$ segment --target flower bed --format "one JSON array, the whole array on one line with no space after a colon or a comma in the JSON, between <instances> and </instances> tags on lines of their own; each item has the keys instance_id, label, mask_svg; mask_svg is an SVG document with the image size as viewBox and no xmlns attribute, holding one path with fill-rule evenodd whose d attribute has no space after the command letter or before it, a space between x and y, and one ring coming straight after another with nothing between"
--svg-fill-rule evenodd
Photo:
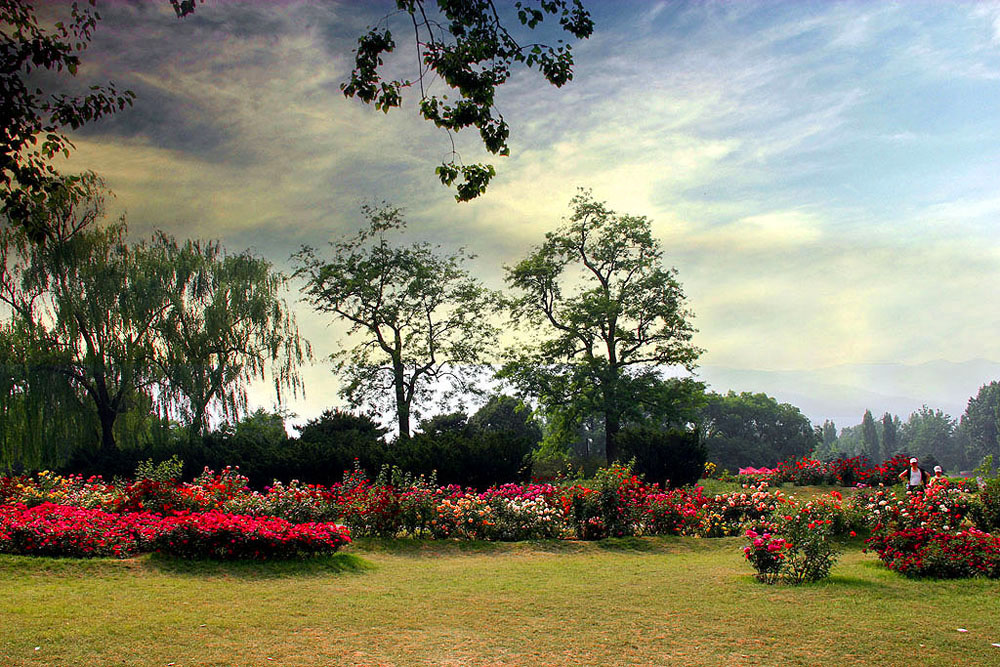
<instances>
[{"instance_id":1,"label":"flower bed","mask_svg":"<svg viewBox=\"0 0 1000 667\"><path fill-rule=\"evenodd\" d=\"M11 505L0 505L0 553L46 556L103 557L127 558L143 552L157 551L190 558L251 558L260 559L287 558L332 553L350 540L347 529L332 523L294 524L282 519L241 516L215 511L167 516L149 512L110 513L99 510L47 503L31 507L19 503Z\"/></svg>"},{"instance_id":2,"label":"flower bed","mask_svg":"<svg viewBox=\"0 0 1000 667\"><path fill-rule=\"evenodd\" d=\"M886 494L873 496L870 502L874 521L871 537L866 541L867 549L875 552L887 567L908 576L950 578L981 576L995 578L1000 577L1000 537L984 532L972 524L969 515L974 503L969 492L954 486L943 485L932 487L924 492L910 492L890 496Z\"/></svg>"},{"instance_id":3,"label":"flower bed","mask_svg":"<svg viewBox=\"0 0 1000 667\"><path fill-rule=\"evenodd\" d=\"M890 569L912 577L962 578L973 577L1000 578L1000 536L995 536L972 528L953 532L940 532L932 528L910 528L902 530L876 533L867 542L867 548L876 552L885 565Z\"/></svg>"},{"instance_id":4,"label":"flower bed","mask_svg":"<svg viewBox=\"0 0 1000 667\"><path fill-rule=\"evenodd\" d=\"M307 523L295 524L283 519L229 514L217 511L196 514L182 514L161 518L152 546L159 552L186 558L212 558L225 560L244 559L260 560L297 558L334 553L339 548L350 541L347 529L332 523Z\"/></svg>"},{"instance_id":5,"label":"flower bed","mask_svg":"<svg viewBox=\"0 0 1000 667\"><path fill-rule=\"evenodd\" d=\"M898 487L861 488L846 502L838 491L801 501L763 483L706 497L701 487L668 489L644 482L626 467L617 465L600 471L592 481L555 484L504 485L480 492L395 473L370 480L359 469L346 473L343 482L329 486L278 482L260 492L249 489L243 476L230 467L218 474L208 470L189 483L148 479L110 484L98 478L64 477L45 472L29 477L0 479L0 551L44 555L101 556L125 557L154 549L184 557L243 558L286 558L333 552L352 535L448 539L517 540L557 538L595 539L635 535L684 535L714 537L746 534L770 535L760 556L783 561L783 577L809 580L823 570L795 564L796 553L804 553L816 562L833 562L821 553L830 538L870 529L869 548L894 569L909 574L942 576L997 575L993 560L997 542L972 520L996 514L992 495L977 498L961 485L944 485L918 493L905 493ZM895 461L872 467L847 458L821 471L818 462L800 461L779 469L801 481L829 474L842 481L895 476ZM801 550L794 553L769 547L777 537ZM805 553L810 539L821 534L812 554Z\"/></svg>"}]
</instances>

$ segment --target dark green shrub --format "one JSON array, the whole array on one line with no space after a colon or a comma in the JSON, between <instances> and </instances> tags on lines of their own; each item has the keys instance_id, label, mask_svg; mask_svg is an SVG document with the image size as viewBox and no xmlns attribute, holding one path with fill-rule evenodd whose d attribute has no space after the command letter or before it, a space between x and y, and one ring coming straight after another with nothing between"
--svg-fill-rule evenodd
<instances>
[{"instance_id":1,"label":"dark green shrub","mask_svg":"<svg viewBox=\"0 0 1000 667\"><path fill-rule=\"evenodd\" d=\"M673 487L685 486L695 483L702 474L707 457L707 450L700 440L697 432L673 429L665 431L643 426L626 428L618 434L617 443L619 453L623 460L635 459L634 473L644 476L648 482L656 482Z\"/></svg>"},{"instance_id":2,"label":"dark green shrub","mask_svg":"<svg viewBox=\"0 0 1000 667\"><path fill-rule=\"evenodd\" d=\"M438 481L442 484L455 484L483 489L493 485L521 481L526 478L527 458L533 446L531 440L508 433L480 432L464 429L457 431L442 430L435 433L418 433L407 439L399 439L389 448L391 462L405 471L416 474L429 474L436 471Z\"/></svg>"}]
</instances>

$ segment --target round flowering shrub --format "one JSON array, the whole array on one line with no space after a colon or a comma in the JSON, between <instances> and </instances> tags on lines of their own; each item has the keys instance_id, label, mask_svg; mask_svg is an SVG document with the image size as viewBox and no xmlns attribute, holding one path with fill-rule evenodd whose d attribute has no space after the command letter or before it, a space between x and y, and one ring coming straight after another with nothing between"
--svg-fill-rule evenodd
<instances>
[{"instance_id":1,"label":"round flowering shrub","mask_svg":"<svg viewBox=\"0 0 1000 667\"><path fill-rule=\"evenodd\" d=\"M832 540L834 522L830 519L817 518L810 509L804 507L795 513L782 516L783 522L779 523L779 531L789 543L785 559L785 575L790 582L797 583L818 581L828 576L840 553Z\"/></svg>"},{"instance_id":2,"label":"round flowering shrub","mask_svg":"<svg viewBox=\"0 0 1000 667\"><path fill-rule=\"evenodd\" d=\"M876 552L881 561L890 569L911 577L957 578L980 577L1000 578L1000 538L975 529L960 530L953 533L941 532L927 527L877 533L867 540L867 548Z\"/></svg>"},{"instance_id":3,"label":"round flowering shrub","mask_svg":"<svg viewBox=\"0 0 1000 667\"><path fill-rule=\"evenodd\" d=\"M342 526L332 523L307 523L295 524L280 518L254 517L211 511L198 514L180 514L161 519L158 533L153 541L153 548L158 552L186 558L209 558L226 560L241 559L265 560L299 558L309 556L331 554L350 541L348 531Z\"/></svg>"},{"instance_id":4,"label":"round flowering shrub","mask_svg":"<svg viewBox=\"0 0 1000 667\"><path fill-rule=\"evenodd\" d=\"M743 548L744 555L756 571L756 579L766 583L774 583L780 580L795 584L818 581L828 576L837 559L838 551L832 540L832 521L812 517L808 510L773 517L775 521L768 531L761 532L750 528L744 534L750 543Z\"/></svg>"}]
</instances>

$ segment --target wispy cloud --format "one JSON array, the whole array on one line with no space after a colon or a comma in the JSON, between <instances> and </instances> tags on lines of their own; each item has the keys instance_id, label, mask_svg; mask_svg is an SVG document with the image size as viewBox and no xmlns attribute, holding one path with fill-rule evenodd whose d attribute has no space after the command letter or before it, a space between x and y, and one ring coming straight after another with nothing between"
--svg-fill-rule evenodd
<instances>
[{"instance_id":1,"label":"wispy cloud","mask_svg":"<svg viewBox=\"0 0 1000 667\"><path fill-rule=\"evenodd\" d=\"M138 233L158 226L179 235L220 237L234 247L254 246L281 265L300 243L318 245L361 224L359 202L386 199L407 208L411 238L468 247L480 255L474 270L494 287L502 286L502 264L516 261L568 214L568 202L581 185L619 211L650 216L690 298L706 363L768 368L809 368L859 361L924 361L964 351L970 357L1000 358L1000 312L990 307L1000 274L1000 206L995 195L1000 93L993 80L1000 69L1000 6L996 3L606 3L595 6L599 32L576 48L576 78L562 90L546 86L535 72L515 75L497 102L513 129L511 158L491 158L467 132L455 137L464 161L492 161L500 172L485 199L458 206L435 178L432 167L451 152L450 140L414 114L413 101L385 116L339 94L357 35L386 12L358 3L289 2L206 5L188 22L178 22L165 3L112 4L85 61L84 81L112 79L139 92L136 108L80 134L73 164L105 174ZM332 332L303 306L302 319L323 357ZM326 369L311 370L320 397L332 395ZM404 74L412 62L403 54L392 66Z\"/></svg>"}]
</instances>

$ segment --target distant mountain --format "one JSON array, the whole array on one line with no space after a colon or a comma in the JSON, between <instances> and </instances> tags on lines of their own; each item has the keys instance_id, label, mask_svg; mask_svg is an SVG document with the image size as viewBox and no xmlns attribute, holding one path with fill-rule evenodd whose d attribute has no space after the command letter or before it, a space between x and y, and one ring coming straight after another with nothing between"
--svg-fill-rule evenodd
<instances>
[{"instance_id":1,"label":"distant mountain","mask_svg":"<svg viewBox=\"0 0 1000 667\"><path fill-rule=\"evenodd\" d=\"M763 392L779 401L795 405L816 425L827 419L833 420L839 428L860 424L865 409L870 409L876 418L887 412L897 415L904 421L924 404L958 418L964 413L969 398L975 396L981 386L995 380L1000 380L1000 362L980 359L962 362L935 361L912 365L890 363L876 364L848 364L812 370L790 371L770 371L739 369L716 366L703 366L698 369L698 378L707 383L712 391L723 393L729 390Z\"/></svg>"}]
</instances>

